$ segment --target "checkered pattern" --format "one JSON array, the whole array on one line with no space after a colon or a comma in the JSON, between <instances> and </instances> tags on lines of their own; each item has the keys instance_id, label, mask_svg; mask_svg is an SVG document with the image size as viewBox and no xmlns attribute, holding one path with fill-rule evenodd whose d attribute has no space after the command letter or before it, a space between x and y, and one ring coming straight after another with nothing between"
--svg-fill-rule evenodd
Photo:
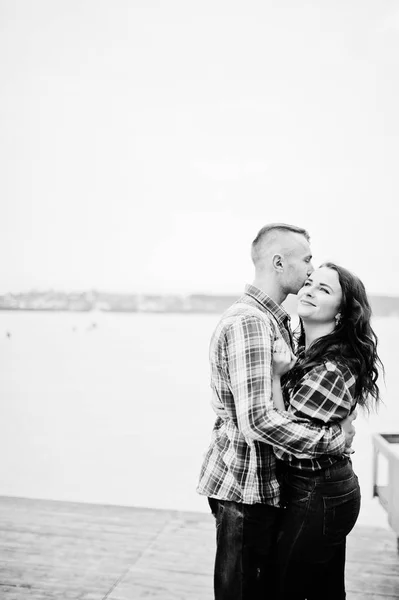
<instances>
[{"instance_id":1,"label":"checkered pattern","mask_svg":"<svg viewBox=\"0 0 399 600\"><path fill-rule=\"evenodd\" d=\"M356 379L348 368L342 365L338 365L330 361L326 361L323 365L316 366L307 372L295 386L290 394L287 410L293 417L309 419L322 425L336 423L347 417L357 404L354 398ZM307 459L300 459L275 447L275 453L277 457L286 461L297 468L314 471L329 466L335 462L336 458L325 455L319 458Z\"/></svg>"},{"instance_id":2,"label":"checkered pattern","mask_svg":"<svg viewBox=\"0 0 399 600\"><path fill-rule=\"evenodd\" d=\"M223 315L211 339L210 350L212 406L217 416L212 434L210 446L204 458L197 492L211 497L247 503L266 503L277 506L279 502L279 488L276 476L276 459L272 445L282 452L289 452L301 458L315 458L328 452L337 455L342 454L344 446L344 436L338 424L331 428L321 427L307 421L303 422L292 414L275 410L272 400L272 352L274 340L281 336L288 344L292 343L288 314L265 294L253 286L246 286L245 294Z\"/></svg>"}]
</instances>

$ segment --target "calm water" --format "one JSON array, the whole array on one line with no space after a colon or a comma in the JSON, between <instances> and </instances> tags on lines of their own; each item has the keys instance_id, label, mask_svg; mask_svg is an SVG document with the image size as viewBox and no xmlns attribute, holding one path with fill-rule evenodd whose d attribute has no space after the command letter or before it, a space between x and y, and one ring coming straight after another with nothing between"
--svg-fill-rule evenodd
<instances>
[{"instance_id":1,"label":"calm water","mask_svg":"<svg viewBox=\"0 0 399 600\"><path fill-rule=\"evenodd\" d=\"M208 444L213 418L209 403L210 398L207 355L210 335L218 319L217 315L112 314L102 313L32 313L0 311L0 393L3 428L0 438L0 494L55 499L194 510L207 510L205 501L194 492L203 454ZM399 431L399 414L394 378L397 361L396 341L399 335L399 319L379 319L374 323L381 342L380 348L387 370L386 385L383 389L385 403L378 415L360 416L357 421L356 451L353 460L361 482L364 501L362 515L365 520L385 522L385 514L371 498L371 431Z\"/></svg>"}]
</instances>

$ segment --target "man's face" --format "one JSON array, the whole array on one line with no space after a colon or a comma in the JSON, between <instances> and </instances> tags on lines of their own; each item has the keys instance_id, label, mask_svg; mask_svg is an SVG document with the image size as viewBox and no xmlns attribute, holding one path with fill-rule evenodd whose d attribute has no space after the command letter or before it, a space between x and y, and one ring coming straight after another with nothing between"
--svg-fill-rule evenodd
<instances>
[{"instance_id":1,"label":"man's face","mask_svg":"<svg viewBox=\"0 0 399 600\"><path fill-rule=\"evenodd\" d=\"M305 281L314 270L313 266L311 262L312 256L309 243L304 236L294 233L296 234L292 234L292 245L290 245L290 251L285 258L286 269L285 286L286 293L296 294L303 285Z\"/></svg>"}]
</instances>

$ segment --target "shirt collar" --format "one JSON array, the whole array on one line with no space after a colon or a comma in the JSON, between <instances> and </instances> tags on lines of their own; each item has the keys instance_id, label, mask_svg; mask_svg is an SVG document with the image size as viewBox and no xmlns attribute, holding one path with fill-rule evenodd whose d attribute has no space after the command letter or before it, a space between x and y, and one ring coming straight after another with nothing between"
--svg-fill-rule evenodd
<instances>
[{"instance_id":1,"label":"shirt collar","mask_svg":"<svg viewBox=\"0 0 399 600\"><path fill-rule=\"evenodd\" d=\"M255 286L248 284L245 287L245 294L249 296L259 303L265 309L271 313L279 323L284 324L288 321L290 323L290 316L284 309L281 305L279 305L273 300L264 292Z\"/></svg>"}]
</instances>

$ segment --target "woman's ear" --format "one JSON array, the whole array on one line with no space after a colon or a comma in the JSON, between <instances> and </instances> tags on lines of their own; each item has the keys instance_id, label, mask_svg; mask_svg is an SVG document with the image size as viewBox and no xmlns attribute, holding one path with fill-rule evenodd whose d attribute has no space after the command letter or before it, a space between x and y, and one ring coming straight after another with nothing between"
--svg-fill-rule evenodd
<instances>
[{"instance_id":1,"label":"woman's ear","mask_svg":"<svg viewBox=\"0 0 399 600\"><path fill-rule=\"evenodd\" d=\"M274 256L273 254L272 262L273 266L276 271L283 271L283 259L281 255L279 254L275 254Z\"/></svg>"}]
</instances>

